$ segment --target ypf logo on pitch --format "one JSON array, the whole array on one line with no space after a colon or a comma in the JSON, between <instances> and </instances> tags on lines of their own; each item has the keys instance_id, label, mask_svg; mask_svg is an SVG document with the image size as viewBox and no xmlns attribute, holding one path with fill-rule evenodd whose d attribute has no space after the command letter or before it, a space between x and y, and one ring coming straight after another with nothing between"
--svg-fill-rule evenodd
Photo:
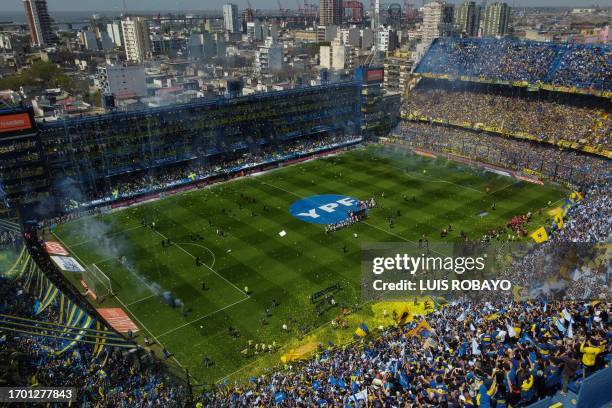
<instances>
[{"instance_id":1,"label":"ypf logo on pitch","mask_svg":"<svg viewBox=\"0 0 612 408\"><path fill-rule=\"evenodd\" d=\"M354 212L359 210L359 201L351 197L340 195L329 194L313 196L299 200L291 205L290 211L293 216L305 222L320 224L330 224L339 222L347 219L350 211Z\"/></svg>"}]
</instances>

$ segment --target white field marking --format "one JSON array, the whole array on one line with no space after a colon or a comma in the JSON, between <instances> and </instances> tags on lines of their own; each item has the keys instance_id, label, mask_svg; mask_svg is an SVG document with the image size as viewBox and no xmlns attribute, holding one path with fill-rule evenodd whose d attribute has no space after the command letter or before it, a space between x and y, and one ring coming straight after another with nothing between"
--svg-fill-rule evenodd
<instances>
[{"instance_id":1,"label":"white field marking","mask_svg":"<svg viewBox=\"0 0 612 408\"><path fill-rule=\"evenodd\" d=\"M419 173L415 171L413 172L407 172L406 169L387 163L389 167L399 170L409 177L415 178L427 181L434 183L443 183L450 184L455 186L473 191L480 193L484 193L483 191L470 187L456 183L446 180L441 179L437 177L423 176ZM471 169L475 169L468 165L467 167Z\"/></svg>"},{"instance_id":2,"label":"white field marking","mask_svg":"<svg viewBox=\"0 0 612 408\"><path fill-rule=\"evenodd\" d=\"M206 264L202 264L216 275L222 279L227 283L233 287L238 291L245 296L244 300L249 299L250 295L246 294L243 290L239 289L236 285L231 282ZM192 254L186 250L179 244L175 243L176 247L177 247L192 258L192 259L196 259L196 257ZM168 239L165 235L155 229L152 230L159 235L164 239Z\"/></svg>"},{"instance_id":3,"label":"white field marking","mask_svg":"<svg viewBox=\"0 0 612 408\"><path fill-rule=\"evenodd\" d=\"M305 198L296 193L275 185L270 184L266 182L259 180L262 184L266 185L279 190L295 196L299 198Z\"/></svg>"},{"instance_id":4,"label":"white field marking","mask_svg":"<svg viewBox=\"0 0 612 408\"><path fill-rule=\"evenodd\" d=\"M117 257L113 256L111 257L103 258L94 262L96 264L105 263L111 260L117 260ZM154 243L143 247L143 249L158 248L159 244L158 243Z\"/></svg>"},{"instance_id":5,"label":"white field marking","mask_svg":"<svg viewBox=\"0 0 612 408\"><path fill-rule=\"evenodd\" d=\"M495 190L492 192L488 193L489 195L493 195L508 188L516 185L520 183L521 181L522 180L518 180L513 183L511 183L505 186Z\"/></svg>"},{"instance_id":6,"label":"white field marking","mask_svg":"<svg viewBox=\"0 0 612 408\"><path fill-rule=\"evenodd\" d=\"M362 223L368 226L379 230L388 234L396 237L399 238L404 241L414 244L416 244L416 242L406 238L400 235L384 229L377 226L366 221L362 221Z\"/></svg>"},{"instance_id":7,"label":"white field marking","mask_svg":"<svg viewBox=\"0 0 612 408\"><path fill-rule=\"evenodd\" d=\"M202 248L206 250L212 255L213 261L211 265L206 265L210 268L213 268L216 262L216 258L214 252L209 248L203 245L195 243L177 243L180 245L189 245L196 246Z\"/></svg>"},{"instance_id":8,"label":"white field marking","mask_svg":"<svg viewBox=\"0 0 612 408\"><path fill-rule=\"evenodd\" d=\"M143 228L142 224L134 227L128 228L124 230L103 234L103 236L108 237L116 235L119 235L136 229ZM95 242L99 240L99 238L94 238L96 239L91 239L80 242L72 245L72 248L87 244L93 242Z\"/></svg>"},{"instance_id":9,"label":"white field marking","mask_svg":"<svg viewBox=\"0 0 612 408\"><path fill-rule=\"evenodd\" d=\"M224 307L197 318L191 321L176 327L161 334L157 337L162 337L177 331L194 323L201 320L234 306L247 300L251 297L244 298Z\"/></svg>"},{"instance_id":10,"label":"white field marking","mask_svg":"<svg viewBox=\"0 0 612 408\"><path fill-rule=\"evenodd\" d=\"M140 324L142 328L148 332L155 341L155 342L159 344L162 349L167 349L159 339L159 336L157 337L146 327L121 299L117 296L115 296L116 298L125 309L134 318L138 324ZM184 367L173 354L172 358L179 367L184 368Z\"/></svg>"},{"instance_id":11,"label":"white field marking","mask_svg":"<svg viewBox=\"0 0 612 408\"><path fill-rule=\"evenodd\" d=\"M252 361L248 364L244 365L235 371L224 376L215 381L217 383L221 382L224 378L228 378L233 375L242 371L246 368L258 361L259 361L261 357L257 357ZM322 328L331 324L328 320L327 322L324 322L318 326L313 328L308 331L304 333L304 338L308 337L309 335ZM358 305L362 307L374 302L371 300ZM278 352L282 351L287 346L286 342L283 347L279 347ZM202 343L201 341L198 345Z\"/></svg>"},{"instance_id":12,"label":"white field marking","mask_svg":"<svg viewBox=\"0 0 612 408\"><path fill-rule=\"evenodd\" d=\"M135 275L138 280L147 288L152 295L156 295L155 290L153 289L151 284L141 277L139 273L135 271L132 275ZM93 263L92 266L95 266L102 270L96 263ZM109 258L108 260L112 259L116 259L114 258ZM110 279L110 275L107 275L109 278Z\"/></svg>"},{"instance_id":13,"label":"white field marking","mask_svg":"<svg viewBox=\"0 0 612 408\"><path fill-rule=\"evenodd\" d=\"M127 306L131 306L138 303L145 301L154 297L158 295L154 294L153 294L148 296L147 296L132 302L127 305Z\"/></svg>"},{"instance_id":14,"label":"white field marking","mask_svg":"<svg viewBox=\"0 0 612 408\"><path fill-rule=\"evenodd\" d=\"M260 358L255 358L254 360L240 367L240 368L233 372L223 376L216 380L215 383L217 384L224 380L225 378L229 378L234 375L242 371L260 360Z\"/></svg>"},{"instance_id":15,"label":"white field marking","mask_svg":"<svg viewBox=\"0 0 612 408\"><path fill-rule=\"evenodd\" d=\"M477 192L482 194L485 192L471 187L466 186L446 180L443 180L436 177L429 177L421 176L417 173L404 173L406 176L422 180L427 181L431 183L444 183L456 186L465 189ZM390 166L399 169L399 167Z\"/></svg>"},{"instance_id":16,"label":"white field marking","mask_svg":"<svg viewBox=\"0 0 612 408\"><path fill-rule=\"evenodd\" d=\"M157 343L165 350L165 346L158 339L153 333L153 332L146 327L121 299L118 295L114 296L117 300L124 308L134 319L155 341ZM77 260L86 265L83 260L79 258L77 254L72 251L70 247L63 242L55 233L56 232L51 231L52 235L67 249ZM184 368L182 364L173 356L173 360L182 368Z\"/></svg>"}]
</instances>

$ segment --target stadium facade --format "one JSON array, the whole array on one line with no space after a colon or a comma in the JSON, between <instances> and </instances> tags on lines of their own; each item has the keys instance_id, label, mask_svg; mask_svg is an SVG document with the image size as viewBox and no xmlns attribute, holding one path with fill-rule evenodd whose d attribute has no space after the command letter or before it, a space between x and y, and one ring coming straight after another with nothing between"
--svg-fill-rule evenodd
<instances>
[{"instance_id":1,"label":"stadium facade","mask_svg":"<svg viewBox=\"0 0 612 408\"><path fill-rule=\"evenodd\" d=\"M114 186L135 178L141 178L183 168L187 170L199 166L214 166L230 160L239 161L242 156L256 154L264 149L281 157L284 145L297 140L311 140L327 135L354 135L356 140L360 138L362 122L362 84L358 80L233 98L221 98L140 111L114 112L102 115L66 119L57 122L36 124L28 110L13 110L2 113L5 123L18 118L28 123L18 129L7 126L2 135L0 157L6 165L0 170L5 203L21 206L29 218L61 213L70 203L87 201L113 193Z\"/></svg>"}]
</instances>

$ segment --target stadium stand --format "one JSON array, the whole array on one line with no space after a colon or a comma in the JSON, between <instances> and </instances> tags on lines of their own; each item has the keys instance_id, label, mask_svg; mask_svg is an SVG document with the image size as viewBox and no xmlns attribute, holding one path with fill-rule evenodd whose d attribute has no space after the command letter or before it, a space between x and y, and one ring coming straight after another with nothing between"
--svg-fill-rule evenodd
<instances>
[{"instance_id":1,"label":"stadium stand","mask_svg":"<svg viewBox=\"0 0 612 408\"><path fill-rule=\"evenodd\" d=\"M402 112L403 122L393 135L401 143L445 154L450 154L500 165L538 177L578 185L609 179L609 161L612 157L610 103L612 46L604 45L557 44L506 39L463 39L450 38L435 40L415 70L416 80L403 101Z\"/></svg>"},{"instance_id":2,"label":"stadium stand","mask_svg":"<svg viewBox=\"0 0 612 408\"><path fill-rule=\"evenodd\" d=\"M359 125L359 89L355 81L330 85L295 89L230 99L221 99L134 112L121 112L39 125L41 148L48 163L52 190L55 195L78 201L88 201L108 195L125 182L125 178L137 179L152 174L154 178L174 178L165 174L203 173L219 167L232 168L249 161L249 157L281 155L285 148L305 137L357 135Z\"/></svg>"},{"instance_id":3,"label":"stadium stand","mask_svg":"<svg viewBox=\"0 0 612 408\"><path fill-rule=\"evenodd\" d=\"M544 91L532 92L519 88L486 84L476 84L468 82L424 79L412 90L403 107L411 120L436 121L460 127L477 128L513 137L539 141L580 150L584 147L607 157L612 158L612 148L610 134L612 127L612 118L609 111L609 100L597 97L570 95Z\"/></svg>"},{"instance_id":4,"label":"stadium stand","mask_svg":"<svg viewBox=\"0 0 612 408\"><path fill-rule=\"evenodd\" d=\"M55 353L64 348L67 340L49 337L59 331L45 322L58 322L60 310L53 304L42 313L35 313L33 306L37 301L30 286L34 284L24 276L16 280L0 277L0 321L3 327L10 326L5 317L8 314L20 316L22 323L26 318L30 321L28 330L36 330L37 336L3 330L0 339L0 386L27 386L42 387L59 386L76 388L79 406L104 406L127 407L155 405L167 407L180 406L186 399L186 391L168 371L162 362L142 349L125 349L117 346L100 349L98 345L81 341L63 353ZM26 331L21 323L21 330Z\"/></svg>"},{"instance_id":5,"label":"stadium stand","mask_svg":"<svg viewBox=\"0 0 612 408\"><path fill-rule=\"evenodd\" d=\"M429 123L421 122L404 121L388 139L393 143L407 145L448 155L455 159L464 158L494 165L500 165L518 172L560 182L578 185L584 185L610 178L609 159L575 150L561 148L526 140L510 138L480 130L459 128L448 126L433 126Z\"/></svg>"},{"instance_id":6,"label":"stadium stand","mask_svg":"<svg viewBox=\"0 0 612 408\"><path fill-rule=\"evenodd\" d=\"M590 93L605 94L612 91L612 49L611 45L559 44L547 42L522 41L511 39L467 39L446 38L435 40L415 70L415 73L432 77L441 76L466 79L485 82L510 83L521 86L538 85L546 89L560 90L575 93L583 90Z\"/></svg>"}]
</instances>

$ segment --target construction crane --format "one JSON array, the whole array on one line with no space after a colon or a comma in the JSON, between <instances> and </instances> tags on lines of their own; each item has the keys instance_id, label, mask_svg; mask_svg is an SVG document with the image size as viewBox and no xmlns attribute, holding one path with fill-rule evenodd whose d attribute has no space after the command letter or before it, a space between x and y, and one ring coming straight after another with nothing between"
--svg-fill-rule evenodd
<instances>
[{"instance_id":1,"label":"construction crane","mask_svg":"<svg viewBox=\"0 0 612 408\"><path fill-rule=\"evenodd\" d=\"M288 10L284 9L282 4L280 0L277 0L278 6L278 8L280 16L285 16L287 11Z\"/></svg>"},{"instance_id":2,"label":"construction crane","mask_svg":"<svg viewBox=\"0 0 612 408\"><path fill-rule=\"evenodd\" d=\"M305 15L308 17L312 17L316 18L318 14L318 6L314 4L310 4L305 0L304 1L304 5Z\"/></svg>"}]
</instances>

